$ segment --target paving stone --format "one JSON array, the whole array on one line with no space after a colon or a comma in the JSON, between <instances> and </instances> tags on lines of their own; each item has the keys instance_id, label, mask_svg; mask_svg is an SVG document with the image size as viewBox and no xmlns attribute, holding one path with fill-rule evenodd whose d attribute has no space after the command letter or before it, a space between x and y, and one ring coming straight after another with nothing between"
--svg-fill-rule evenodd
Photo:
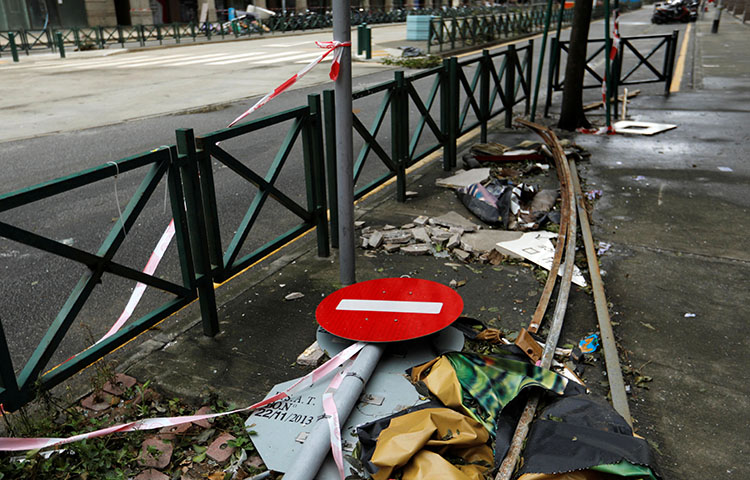
<instances>
[{"instance_id":1,"label":"paving stone","mask_svg":"<svg viewBox=\"0 0 750 480\"><path fill-rule=\"evenodd\" d=\"M446 178L436 179L436 185L438 186L456 189L465 188L476 183L482 182L488 179L490 174L490 167L485 168L476 168L468 170L458 170L455 175Z\"/></svg>"},{"instance_id":2,"label":"paving stone","mask_svg":"<svg viewBox=\"0 0 750 480\"><path fill-rule=\"evenodd\" d=\"M431 245L427 244L413 244L415 245L410 245L399 248L401 252L412 255L425 255L431 252Z\"/></svg>"},{"instance_id":3,"label":"paving stone","mask_svg":"<svg viewBox=\"0 0 750 480\"><path fill-rule=\"evenodd\" d=\"M172 443L165 441L157 436L147 438L142 444L140 453L137 459L139 465L158 469L166 467L170 463L173 450Z\"/></svg>"},{"instance_id":4,"label":"paving stone","mask_svg":"<svg viewBox=\"0 0 750 480\"><path fill-rule=\"evenodd\" d=\"M479 230L480 226L474 223L465 217L454 211L452 211L438 217L434 217L429 220L430 224L443 226L449 228L454 227L458 227L467 232L471 232Z\"/></svg>"},{"instance_id":5,"label":"paving stone","mask_svg":"<svg viewBox=\"0 0 750 480\"><path fill-rule=\"evenodd\" d=\"M412 240L413 236L410 231L406 230L393 230L383 234L383 238L386 243L405 244Z\"/></svg>"},{"instance_id":6,"label":"paving stone","mask_svg":"<svg viewBox=\"0 0 750 480\"><path fill-rule=\"evenodd\" d=\"M461 237L459 234L455 234L450 237L448 241L447 240L446 248L451 249L455 248L459 246L461 241Z\"/></svg>"},{"instance_id":7,"label":"paving stone","mask_svg":"<svg viewBox=\"0 0 750 480\"><path fill-rule=\"evenodd\" d=\"M201 419L203 420L192 421L193 424L206 429L211 427L211 423L213 423L213 419ZM208 414L213 413L209 406L204 406L196 411L194 415L204 415Z\"/></svg>"},{"instance_id":8,"label":"paving stone","mask_svg":"<svg viewBox=\"0 0 750 480\"><path fill-rule=\"evenodd\" d=\"M406 230L415 228L417 224L413 223L408 223L406 224L405 224L400 227L402 230Z\"/></svg>"},{"instance_id":9,"label":"paving stone","mask_svg":"<svg viewBox=\"0 0 750 480\"><path fill-rule=\"evenodd\" d=\"M228 446L227 442L235 439L235 437L225 432L210 444L206 452L208 457L220 464L225 462L235 452L235 447Z\"/></svg>"},{"instance_id":10,"label":"paving stone","mask_svg":"<svg viewBox=\"0 0 750 480\"><path fill-rule=\"evenodd\" d=\"M397 228L393 225L387 224L386 225L382 227L383 232L384 231L389 231L394 230Z\"/></svg>"},{"instance_id":11,"label":"paving stone","mask_svg":"<svg viewBox=\"0 0 750 480\"><path fill-rule=\"evenodd\" d=\"M414 191L407 191L405 192L405 196L408 200L408 198L413 198L417 196L418 196L418 192Z\"/></svg>"},{"instance_id":12,"label":"paving stone","mask_svg":"<svg viewBox=\"0 0 750 480\"><path fill-rule=\"evenodd\" d=\"M117 373L114 377L113 381L109 381L104 384L102 388L104 391L113 395L120 396L124 394L126 390L133 387L137 383L136 379L130 376L121 373Z\"/></svg>"},{"instance_id":13,"label":"paving stone","mask_svg":"<svg viewBox=\"0 0 750 480\"><path fill-rule=\"evenodd\" d=\"M483 230L477 232L467 233L462 236L462 242L470 245L473 251L481 253L491 252L494 248L501 253L517 259L521 257L497 246L498 242L518 240L523 234L522 232L499 230Z\"/></svg>"},{"instance_id":14,"label":"paving stone","mask_svg":"<svg viewBox=\"0 0 750 480\"><path fill-rule=\"evenodd\" d=\"M388 243L383 246L383 247L386 252L391 253L398 251L401 247L402 246L398 244Z\"/></svg>"},{"instance_id":15,"label":"paving stone","mask_svg":"<svg viewBox=\"0 0 750 480\"><path fill-rule=\"evenodd\" d=\"M81 401L81 406L89 410L97 412L101 412L107 409L113 405L119 402L119 398L106 392L100 392L96 393L93 393Z\"/></svg>"},{"instance_id":16,"label":"paving stone","mask_svg":"<svg viewBox=\"0 0 750 480\"><path fill-rule=\"evenodd\" d=\"M452 252L459 260L466 261L471 257L471 254L463 250L456 248Z\"/></svg>"},{"instance_id":17,"label":"paving stone","mask_svg":"<svg viewBox=\"0 0 750 480\"><path fill-rule=\"evenodd\" d=\"M431 239L424 227L418 227L411 230L412 235L417 242L422 243L431 244Z\"/></svg>"},{"instance_id":18,"label":"paving stone","mask_svg":"<svg viewBox=\"0 0 750 480\"><path fill-rule=\"evenodd\" d=\"M382 244L384 235L380 232L376 230L370 237L368 241L369 246L373 248L377 248Z\"/></svg>"},{"instance_id":19,"label":"paving stone","mask_svg":"<svg viewBox=\"0 0 750 480\"><path fill-rule=\"evenodd\" d=\"M186 432L192 427L192 423L188 422L177 425L168 426L163 428L159 430L159 437L164 440L173 440L178 435L184 434Z\"/></svg>"},{"instance_id":20,"label":"paving stone","mask_svg":"<svg viewBox=\"0 0 750 480\"><path fill-rule=\"evenodd\" d=\"M365 224L367 222L363 221L355 221L354 224L355 229L362 228Z\"/></svg>"},{"instance_id":21,"label":"paving stone","mask_svg":"<svg viewBox=\"0 0 750 480\"><path fill-rule=\"evenodd\" d=\"M134 480L169 480L170 477L163 473L157 470L153 469L149 469L140 473L136 476Z\"/></svg>"},{"instance_id":22,"label":"paving stone","mask_svg":"<svg viewBox=\"0 0 750 480\"><path fill-rule=\"evenodd\" d=\"M366 249L370 248L369 247L369 238L364 236L362 237L361 238L361 248Z\"/></svg>"},{"instance_id":23,"label":"paving stone","mask_svg":"<svg viewBox=\"0 0 750 480\"><path fill-rule=\"evenodd\" d=\"M414 219L413 222L414 223L418 225L425 225L428 223L429 217L423 215Z\"/></svg>"}]
</instances>

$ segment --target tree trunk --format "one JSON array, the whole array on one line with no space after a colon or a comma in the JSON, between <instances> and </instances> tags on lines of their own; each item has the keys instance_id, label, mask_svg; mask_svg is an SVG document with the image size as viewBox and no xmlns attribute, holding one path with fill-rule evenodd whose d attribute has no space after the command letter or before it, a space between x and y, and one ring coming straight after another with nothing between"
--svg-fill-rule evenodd
<instances>
[{"instance_id":1,"label":"tree trunk","mask_svg":"<svg viewBox=\"0 0 750 480\"><path fill-rule=\"evenodd\" d=\"M589 128L591 124L587 121L583 108L583 85L586 62L587 43L592 11L592 2L588 0L577 0L574 5L574 15L564 80L562 107L558 127L567 130L574 130L579 127Z\"/></svg>"}]
</instances>

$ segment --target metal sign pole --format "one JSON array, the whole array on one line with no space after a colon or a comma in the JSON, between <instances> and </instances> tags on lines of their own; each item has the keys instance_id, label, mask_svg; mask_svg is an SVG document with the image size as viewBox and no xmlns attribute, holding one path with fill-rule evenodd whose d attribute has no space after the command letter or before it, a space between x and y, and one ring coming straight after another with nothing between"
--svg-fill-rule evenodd
<instances>
[{"instance_id":1,"label":"metal sign pole","mask_svg":"<svg viewBox=\"0 0 750 480\"><path fill-rule=\"evenodd\" d=\"M352 89L351 66L351 47L344 47L341 58L339 74L335 84L335 116L338 214L340 281L345 286L355 283L354 232L353 205L353 163L352 130ZM343 0L333 0L333 36L335 41L344 42L351 42L350 2Z\"/></svg>"}]
</instances>

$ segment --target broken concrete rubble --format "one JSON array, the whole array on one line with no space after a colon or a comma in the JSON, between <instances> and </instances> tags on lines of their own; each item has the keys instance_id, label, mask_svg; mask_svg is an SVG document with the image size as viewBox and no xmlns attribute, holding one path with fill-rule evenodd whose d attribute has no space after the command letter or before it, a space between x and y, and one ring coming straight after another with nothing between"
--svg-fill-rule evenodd
<instances>
[{"instance_id":1,"label":"broken concrete rubble","mask_svg":"<svg viewBox=\"0 0 750 480\"><path fill-rule=\"evenodd\" d=\"M490 178L490 167L484 168L473 168L469 170L460 170L453 176L436 180L436 185L438 186L455 189L465 188L473 184L485 181Z\"/></svg>"},{"instance_id":2,"label":"broken concrete rubble","mask_svg":"<svg viewBox=\"0 0 750 480\"><path fill-rule=\"evenodd\" d=\"M449 228L459 228L463 231L459 233L477 231L482 227L472 222L461 215L453 211L452 211L438 217L429 218L429 223L432 225L437 225Z\"/></svg>"}]
</instances>

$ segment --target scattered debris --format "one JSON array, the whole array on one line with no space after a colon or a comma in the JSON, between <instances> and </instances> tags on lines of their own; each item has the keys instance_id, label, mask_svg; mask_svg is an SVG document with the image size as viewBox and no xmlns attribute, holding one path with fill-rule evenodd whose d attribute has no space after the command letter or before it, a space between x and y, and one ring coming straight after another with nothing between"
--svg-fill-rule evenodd
<instances>
[{"instance_id":1,"label":"scattered debris","mask_svg":"<svg viewBox=\"0 0 750 480\"><path fill-rule=\"evenodd\" d=\"M617 133L621 133L643 135L649 136L664 132L678 127L677 125L671 124L663 124L647 122L631 121L624 120L617 122L612 126Z\"/></svg>"},{"instance_id":2,"label":"scattered debris","mask_svg":"<svg viewBox=\"0 0 750 480\"><path fill-rule=\"evenodd\" d=\"M400 250L403 253L414 255L425 255L431 252L431 246L428 244L412 244L414 245L409 245L401 247Z\"/></svg>"},{"instance_id":3,"label":"scattered debris","mask_svg":"<svg viewBox=\"0 0 750 480\"><path fill-rule=\"evenodd\" d=\"M304 294L300 292L293 292L285 296L285 301L290 301L302 298L304 297Z\"/></svg>"},{"instance_id":4,"label":"scattered debris","mask_svg":"<svg viewBox=\"0 0 750 480\"><path fill-rule=\"evenodd\" d=\"M452 211L438 217L434 217L429 220L430 225L437 225L449 228L449 229L456 228L461 230L459 233L478 231L481 227L455 212Z\"/></svg>"},{"instance_id":5,"label":"scattered debris","mask_svg":"<svg viewBox=\"0 0 750 480\"><path fill-rule=\"evenodd\" d=\"M365 224L367 222L363 221L355 221L354 224L355 229L357 229L362 228Z\"/></svg>"},{"instance_id":6,"label":"scattered debris","mask_svg":"<svg viewBox=\"0 0 750 480\"><path fill-rule=\"evenodd\" d=\"M717 169L722 172L727 172L725 173L733 172L733 169L730 167L722 166L718 166Z\"/></svg>"},{"instance_id":7,"label":"scattered debris","mask_svg":"<svg viewBox=\"0 0 750 480\"><path fill-rule=\"evenodd\" d=\"M624 102L627 99L633 98L641 93L641 90L636 90L631 92L627 92L627 95L623 94L619 95L618 99L620 102ZM599 101L588 104L584 105L583 108L584 112L587 111L592 110L603 107L603 101Z\"/></svg>"},{"instance_id":8,"label":"scattered debris","mask_svg":"<svg viewBox=\"0 0 750 480\"><path fill-rule=\"evenodd\" d=\"M599 334L591 334L584 338L579 342L578 347L582 353L587 354L595 352L598 348L600 343L600 339Z\"/></svg>"},{"instance_id":9,"label":"scattered debris","mask_svg":"<svg viewBox=\"0 0 750 480\"><path fill-rule=\"evenodd\" d=\"M317 341L315 341L308 347L297 357L296 362L299 365L310 367L315 367L319 365L325 354L325 353L320 347Z\"/></svg>"},{"instance_id":10,"label":"scattered debris","mask_svg":"<svg viewBox=\"0 0 750 480\"><path fill-rule=\"evenodd\" d=\"M548 270L551 268L555 251L555 247L551 241L552 238L556 238L558 234L551 232L542 231L538 232L529 232L524 234L517 240L507 241L498 243L498 247L502 248L525 258ZM586 287L586 282L578 268L574 265L574 271L572 281L575 284L582 287Z\"/></svg>"},{"instance_id":11,"label":"scattered debris","mask_svg":"<svg viewBox=\"0 0 750 480\"><path fill-rule=\"evenodd\" d=\"M612 244L600 241L598 244L597 251L597 256L600 256L607 252L612 246Z\"/></svg>"},{"instance_id":12,"label":"scattered debris","mask_svg":"<svg viewBox=\"0 0 750 480\"><path fill-rule=\"evenodd\" d=\"M696 314L694 313L685 313L684 316L684 318L692 318L696 317Z\"/></svg>"},{"instance_id":13,"label":"scattered debris","mask_svg":"<svg viewBox=\"0 0 750 480\"><path fill-rule=\"evenodd\" d=\"M438 186L455 189L465 188L471 185L488 180L490 177L490 167L484 168L475 168L468 170L458 170L453 176L436 180L436 185Z\"/></svg>"},{"instance_id":14,"label":"scattered debris","mask_svg":"<svg viewBox=\"0 0 750 480\"><path fill-rule=\"evenodd\" d=\"M584 193L584 196L589 200L595 200L601 197L602 195L602 190L596 189L592 190L590 190Z\"/></svg>"}]
</instances>

